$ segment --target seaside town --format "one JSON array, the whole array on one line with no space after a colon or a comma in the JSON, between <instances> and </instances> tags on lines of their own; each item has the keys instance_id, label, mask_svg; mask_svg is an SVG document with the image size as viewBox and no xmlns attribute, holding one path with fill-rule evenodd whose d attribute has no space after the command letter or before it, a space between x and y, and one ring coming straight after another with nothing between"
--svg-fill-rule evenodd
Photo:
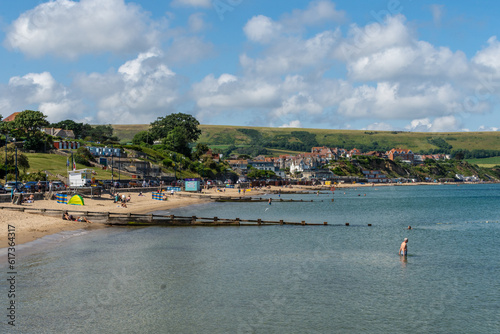
<instances>
[{"instance_id":1,"label":"seaside town","mask_svg":"<svg viewBox=\"0 0 500 334\"><path fill-rule=\"evenodd\" d=\"M321 0L292 1L234 0L26 0L0 2L0 74L0 305L3 310L0 333L205 333L209 334L300 333L384 334L390 333L500 333L500 262L495 254L500 254L500 19L500 2Z\"/></svg>"}]
</instances>

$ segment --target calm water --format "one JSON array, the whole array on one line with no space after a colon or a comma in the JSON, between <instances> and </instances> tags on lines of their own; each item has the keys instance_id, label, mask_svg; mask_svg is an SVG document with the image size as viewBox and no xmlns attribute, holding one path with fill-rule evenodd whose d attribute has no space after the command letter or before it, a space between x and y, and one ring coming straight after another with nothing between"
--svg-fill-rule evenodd
<instances>
[{"instance_id":1,"label":"calm water","mask_svg":"<svg viewBox=\"0 0 500 334\"><path fill-rule=\"evenodd\" d=\"M218 203L170 211L171 214L246 218L283 219L287 221L328 222L329 226L294 226L163 228L111 228L90 232L62 240L56 238L37 244L37 254L27 247L24 255L18 259L17 332L22 333L393 333L403 331L407 333L500 333L500 245L500 185L380 187L338 190L334 194L288 195L281 198L314 199L314 203ZM405 262L396 253L404 237L409 237L409 256ZM2 305L7 306L6 286L2 278ZM5 317L0 331L7 329Z\"/></svg>"}]
</instances>

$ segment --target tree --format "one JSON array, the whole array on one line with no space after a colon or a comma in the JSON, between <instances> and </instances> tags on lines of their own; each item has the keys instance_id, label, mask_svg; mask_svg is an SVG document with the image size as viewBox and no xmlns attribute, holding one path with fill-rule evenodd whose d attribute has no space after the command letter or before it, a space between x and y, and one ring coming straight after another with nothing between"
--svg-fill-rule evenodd
<instances>
[{"instance_id":1,"label":"tree","mask_svg":"<svg viewBox=\"0 0 500 334\"><path fill-rule=\"evenodd\" d=\"M25 132L26 136L29 137L34 136L42 128L48 126L50 123L46 120L47 116L40 111L24 110L15 117L14 123L14 127L21 131Z\"/></svg>"},{"instance_id":2,"label":"tree","mask_svg":"<svg viewBox=\"0 0 500 334\"><path fill-rule=\"evenodd\" d=\"M141 145L142 143L146 143L150 145L154 144L153 135L148 132L150 131L141 131L134 135L132 142L135 145Z\"/></svg>"},{"instance_id":3,"label":"tree","mask_svg":"<svg viewBox=\"0 0 500 334\"><path fill-rule=\"evenodd\" d=\"M205 154L209 149L208 145L201 143L197 143L192 157L194 161L195 160L199 160L201 157L201 156Z\"/></svg>"},{"instance_id":4,"label":"tree","mask_svg":"<svg viewBox=\"0 0 500 334\"><path fill-rule=\"evenodd\" d=\"M158 117L157 120L151 123L151 129L150 131L154 138L155 139L163 139L167 137L170 132L174 130L174 128L179 127L184 129L187 142L190 143L197 141L202 131L198 129L199 124L198 120L189 114L177 113L175 114L171 114L165 117Z\"/></svg>"},{"instance_id":5,"label":"tree","mask_svg":"<svg viewBox=\"0 0 500 334\"><path fill-rule=\"evenodd\" d=\"M180 153L188 157L192 156L191 155L191 148L189 147L188 134L184 127L176 126L173 130L168 133L167 137L163 139L163 143L168 150L175 152Z\"/></svg>"},{"instance_id":6,"label":"tree","mask_svg":"<svg viewBox=\"0 0 500 334\"><path fill-rule=\"evenodd\" d=\"M15 173L15 144L12 143L7 145L7 159L8 173ZM30 166L27 156L19 151L17 153L17 163L18 169L22 169L24 173ZM5 148L0 152L3 153L0 157L1 162L4 163L5 161ZM3 166L2 171L6 168Z\"/></svg>"}]
</instances>

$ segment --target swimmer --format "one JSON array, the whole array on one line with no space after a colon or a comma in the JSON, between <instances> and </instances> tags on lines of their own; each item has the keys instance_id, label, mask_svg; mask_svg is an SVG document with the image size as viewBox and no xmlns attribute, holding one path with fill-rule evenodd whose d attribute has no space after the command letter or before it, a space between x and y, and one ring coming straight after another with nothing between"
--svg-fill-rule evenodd
<instances>
[{"instance_id":1,"label":"swimmer","mask_svg":"<svg viewBox=\"0 0 500 334\"><path fill-rule=\"evenodd\" d=\"M407 256L407 248L408 238L405 238L400 247L399 252L398 252L400 256Z\"/></svg>"},{"instance_id":2,"label":"swimmer","mask_svg":"<svg viewBox=\"0 0 500 334\"><path fill-rule=\"evenodd\" d=\"M407 229L410 230L413 228L410 226L409 225Z\"/></svg>"}]
</instances>

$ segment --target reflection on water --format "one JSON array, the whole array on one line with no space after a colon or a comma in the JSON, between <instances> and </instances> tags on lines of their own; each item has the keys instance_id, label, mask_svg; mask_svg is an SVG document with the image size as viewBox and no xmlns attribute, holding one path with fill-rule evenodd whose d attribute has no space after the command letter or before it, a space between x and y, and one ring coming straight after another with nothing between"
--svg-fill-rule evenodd
<instances>
[{"instance_id":1,"label":"reflection on water","mask_svg":"<svg viewBox=\"0 0 500 334\"><path fill-rule=\"evenodd\" d=\"M291 203L273 202L271 210L267 203L218 203L171 211L175 215L278 219L314 222L326 221L340 226L295 226L163 228L113 228L95 231L77 238L71 238L36 254L19 259L19 330L25 333L369 333L494 333L500 331L499 314L500 295L498 282L499 262L493 254L499 254L500 224L480 223L499 220L499 186L462 187L390 187L364 190L366 197L349 190L335 197L335 202ZM405 236L410 239L407 258L396 255L400 244ZM313 194L312 199L329 199L333 195Z\"/></svg>"}]
</instances>

